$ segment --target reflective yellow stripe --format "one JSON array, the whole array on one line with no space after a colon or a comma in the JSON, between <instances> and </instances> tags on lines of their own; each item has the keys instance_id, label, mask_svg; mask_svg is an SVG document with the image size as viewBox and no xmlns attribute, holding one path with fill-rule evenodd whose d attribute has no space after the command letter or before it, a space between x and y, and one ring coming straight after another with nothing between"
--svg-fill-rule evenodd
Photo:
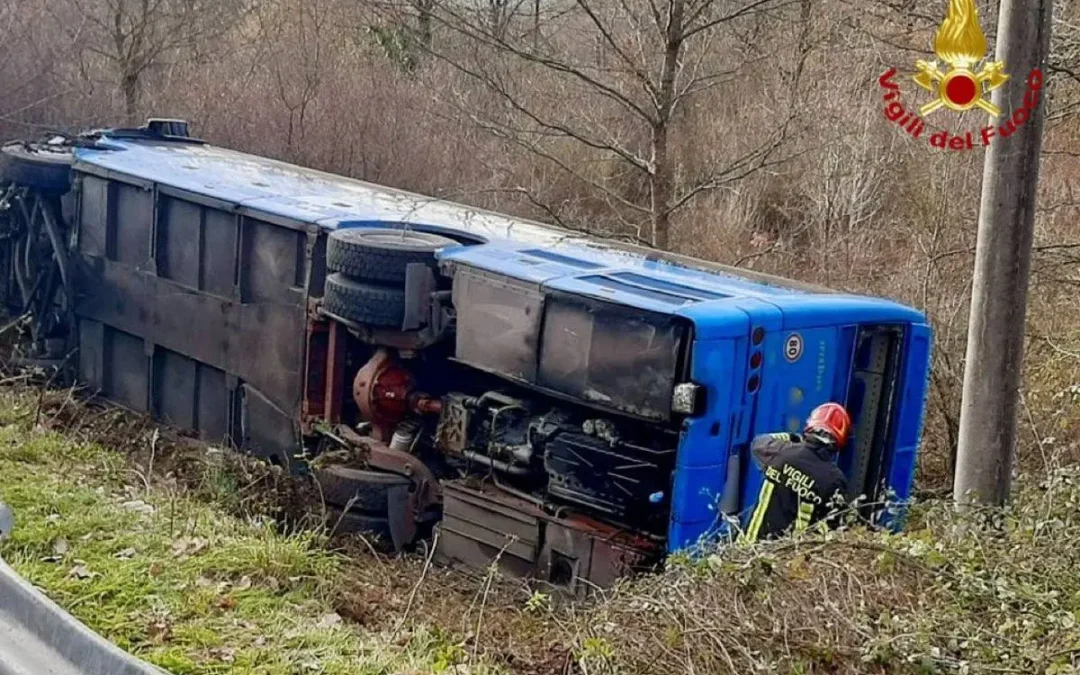
<instances>
[{"instance_id":1,"label":"reflective yellow stripe","mask_svg":"<svg viewBox=\"0 0 1080 675\"><path fill-rule=\"evenodd\" d=\"M766 480L763 484L759 494L758 503L752 517L746 532L744 534L744 541L752 542L756 541L765 513L768 508L774 485L771 481Z\"/></svg>"},{"instance_id":2,"label":"reflective yellow stripe","mask_svg":"<svg viewBox=\"0 0 1080 675\"><path fill-rule=\"evenodd\" d=\"M813 515L814 505L808 502L799 501L799 510L795 526L795 533L803 532L808 526Z\"/></svg>"}]
</instances>

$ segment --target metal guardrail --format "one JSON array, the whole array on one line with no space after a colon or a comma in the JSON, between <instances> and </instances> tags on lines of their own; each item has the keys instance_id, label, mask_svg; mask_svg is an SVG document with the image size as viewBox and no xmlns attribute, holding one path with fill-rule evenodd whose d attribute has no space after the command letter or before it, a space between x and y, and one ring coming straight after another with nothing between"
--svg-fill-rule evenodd
<instances>
[{"instance_id":1,"label":"metal guardrail","mask_svg":"<svg viewBox=\"0 0 1080 675\"><path fill-rule=\"evenodd\" d=\"M136 658L99 636L44 595L0 559L0 675L169 675L165 671ZM8 534L12 525L11 511L0 501L0 540Z\"/></svg>"}]
</instances>

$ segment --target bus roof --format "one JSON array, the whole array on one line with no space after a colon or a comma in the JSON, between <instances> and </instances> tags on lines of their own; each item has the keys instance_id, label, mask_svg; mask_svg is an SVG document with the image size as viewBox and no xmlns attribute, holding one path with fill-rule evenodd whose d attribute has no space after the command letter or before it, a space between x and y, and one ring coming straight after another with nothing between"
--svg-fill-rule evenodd
<instances>
[{"instance_id":1,"label":"bus roof","mask_svg":"<svg viewBox=\"0 0 1080 675\"><path fill-rule=\"evenodd\" d=\"M677 312L691 305L738 297L767 299L772 304L807 306L808 295L824 295L858 305L858 310L895 315L897 321L922 321L921 313L885 300L859 296L838 296L830 289L625 243L596 238L577 232L401 190L381 186L196 141L170 140L126 130L112 134L106 130L95 145L75 148L75 170L109 177L149 182L235 205L239 210L331 229L360 226L393 227L406 224L417 229L457 233L487 245L458 247L443 254L445 259L499 271L521 278L533 278L571 290L656 311Z\"/></svg>"},{"instance_id":2,"label":"bus roof","mask_svg":"<svg viewBox=\"0 0 1080 675\"><path fill-rule=\"evenodd\" d=\"M700 329L708 325L721 330L709 332L718 336L726 331L720 325L730 322L730 312L740 313L749 307L771 306L780 312L783 328L799 328L846 323L924 323L925 317L915 310L888 300L860 295L818 294L760 284L742 278L669 265L661 261L652 261L624 256L578 244L556 244L541 246L517 242L494 241L485 245L450 247L438 254L442 262L470 267L523 280L551 290L572 293L659 313L680 315L692 320Z\"/></svg>"}]
</instances>

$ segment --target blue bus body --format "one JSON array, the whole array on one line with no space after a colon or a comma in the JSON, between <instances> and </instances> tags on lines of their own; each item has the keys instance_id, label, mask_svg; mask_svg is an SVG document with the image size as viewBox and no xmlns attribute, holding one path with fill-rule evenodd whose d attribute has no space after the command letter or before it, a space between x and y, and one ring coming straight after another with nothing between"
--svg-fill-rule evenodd
<instances>
[{"instance_id":1,"label":"blue bus body","mask_svg":"<svg viewBox=\"0 0 1080 675\"><path fill-rule=\"evenodd\" d=\"M721 512L745 523L763 477L747 451L755 434L798 429L813 406L830 400L847 403L854 420L853 449L838 460L856 488L876 499L902 503L909 498L922 427L931 350L931 329L923 313L889 300L848 294L622 243L600 240L547 225L312 170L193 141L119 130L103 132L94 144L75 149L72 168L78 197L76 239L86 241L91 228L139 223L139 252L126 263L160 296L173 287L160 252L168 237L199 240L188 295L207 294L214 243L212 228L235 228L239 239L249 226L278 226L289 236L277 250L287 251L286 287L313 296L315 263L309 248L320 236L343 228L408 228L455 236L461 243L437 252L441 267L468 269L526 284L540 293L577 297L679 322L688 328L685 380L700 388L704 408L679 420L677 453L670 492L662 497L670 506L665 549L680 551L726 528ZM247 381L287 418L303 413L303 385L283 384L235 355L218 363L172 331L150 334L150 324L91 301L81 315L85 326L110 325L210 368L222 382ZM123 255L124 234L102 234L100 250L81 246L87 265L107 281ZM160 408L153 392L175 372L150 366L149 385L135 389L113 386L115 399L137 390L125 403L154 412ZM256 250L237 254L230 272L239 288L246 270L262 264L272 280L278 263ZM264 350L293 373L304 369L300 346L262 343L254 351ZM302 327L306 304L274 300L267 294L266 312L288 311L287 320ZM223 314L235 303L255 302L239 291L230 300L228 276L219 294ZM106 359L82 371L107 391ZM181 229L164 223L178 212L177 203L196 205ZM108 351L109 339L84 351ZM195 391L209 379L193 379ZM163 326L169 317L154 317Z\"/></svg>"},{"instance_id":2,"label":"blue bus body","mask_svg":"<svg viewBox=\"0 0 1080 675\"><path fill-rule=\"evenodd\" d=\"M725 499L725 488L738 492L736 512L744 526L764 477L747 452L754 435L782 430L799 431L812 408L828 400L848 403L855 427L851 443L855 448L871 428L862 423L861 394L867 385L854 376L872 366L871 342L857 345L859 327L896 328L897 393L889 429L878 443L885 494L876 496L896 503L888 517L898 526L896 515L909 497L923 418L929 365L931 332L922 313L892 302L870 297L818 293L774 286L735 277L597 251L578 245L536 247L510 242L494 242L488 245L443 251L442 258L541 284L544 288L592 297L645 311L682 316L693 325L691 380L705 387L708 406L702 415L684 420L674 481L668 546L670 552L694 545L719 527L717 508ZM843 455L840 466L852 477L853 454ZM801 343L800 354L784 354L788 341ZM729 481L728 468L742 467L737 484ZM761 364L751 367L753 353L761 353ZM758 342L753 337L758 328L764 329Z\"/></svg>"}]
</instances>

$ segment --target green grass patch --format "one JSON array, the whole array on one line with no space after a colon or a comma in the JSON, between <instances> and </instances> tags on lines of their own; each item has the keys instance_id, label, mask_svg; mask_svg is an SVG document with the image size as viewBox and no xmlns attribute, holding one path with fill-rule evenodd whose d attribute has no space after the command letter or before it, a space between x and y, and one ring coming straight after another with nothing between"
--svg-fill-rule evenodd
<instances>
[{"instance_id":1,"label":"green grass patch","mask_svg":"<svg viewBox=\"0 0 1080 675\"><path fill-rule=\"evenodd\" d=\"M327 550L320 532L280 533L271 521L234 517L212 503L179 489L148 486L120 453L13 421L26 416L26 400L8 400L0 429L0 496L15 510L16 529L1 551L7 563L89 627L128 651L175 674L208 673L291 675L298 673L346 674L417 672L441 672L461 660L452 643L428 627L411 625L395 642L343 620L334 611L334 587L345 580L346 559Z\"/></svg>"}]
</instances>

